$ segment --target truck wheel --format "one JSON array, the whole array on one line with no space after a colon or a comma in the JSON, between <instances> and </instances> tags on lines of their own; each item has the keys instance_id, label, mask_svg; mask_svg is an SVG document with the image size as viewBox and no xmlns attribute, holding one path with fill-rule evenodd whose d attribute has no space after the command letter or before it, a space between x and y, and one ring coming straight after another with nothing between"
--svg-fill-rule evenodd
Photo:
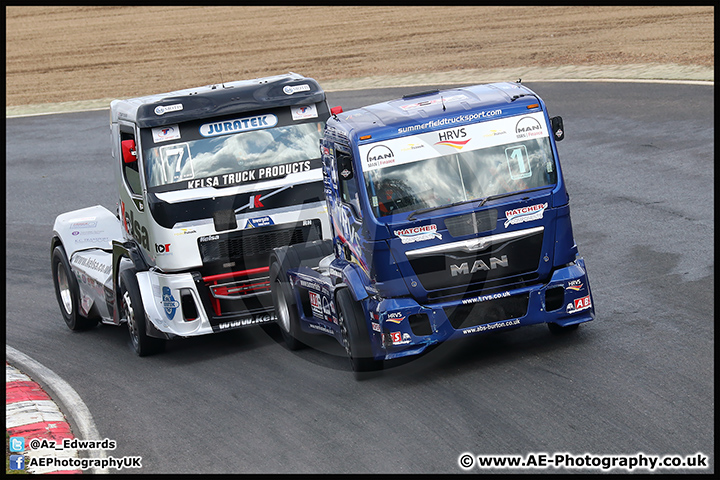
<instances>
[{"instance_id":1,"label":"truck wheel","mask_svg":"<svg viewBox=\"0 0 720 480\"><path fill-rule=\"evenodd\" d=\"M578 329L579 324L575 324L567 326L562 326L556 323L546 323L549 329L552 334L560 335L567 334L574 331Z\"/></svg>"},{"instance_id":2,"label":"truck wheel","mask_svg":"<svg viewBox=\"0 0 720 480\"><path fill-rule=\"evenodd\" d=\"M161 352L165 347L166 340L147 336L147 322L143 305L134 269L128 269L121 272L119 285L120 301L120 316L127 321L128 328L133 349L140 356L146 356Z\"/></svg>"},{"instance_id":3,"label":"truck wheel","mask_svg":"<svg viewBox=\"0 0 720 480\"><path fill-rule=\"evenodd\" d=\"M305 346L298 338L301 332L297 309L297 305L290 290L285 272L276 260L270 267L269 274L271 289L272 300L276 310L278 324L285 343L288 349L292 351L297 350Z\"/></svg>"},{"instance_id":4,"label":"truck wheel","mask_svg":"<svg viewBox=\"0 0 720 480\"><path fill-rule=\"evenodd\" d=\"M338 321L342 336L343 345L350 361L352 369L356 373L373 371L382 369L383 362L374 359L370 343L370 338L362 308L359 303L354 301L350 292L347 288L341 288L336 295L336 302L338 309Z\"/></svg>"},{"instance_id":5,"label":"truck wheel","mask_svg":"<svg viewBox=\"0 0 720 480\"><path fill-rule=\"evenodd\" d=\"M87 318L81 315L79 309L79 287L75 276L71 268L65 252L62 245L58 245L53 250L51 263L54 286L57 300L66 324L72 331L85 330L93 327L98 323L96 319Z\"/></svg>"}]
</instances>

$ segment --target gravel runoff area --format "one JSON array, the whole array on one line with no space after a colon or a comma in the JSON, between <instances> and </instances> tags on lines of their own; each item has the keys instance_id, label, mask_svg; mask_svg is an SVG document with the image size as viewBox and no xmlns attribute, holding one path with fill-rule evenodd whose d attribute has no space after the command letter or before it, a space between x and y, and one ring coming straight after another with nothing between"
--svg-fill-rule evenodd
<instances>
[{"instance_id":1,"label":"gravel runoff area","mask_svg":"<svg viewBox=\"0 0 720 480\"><path fill-rule=\"evenodd\" d=\"M622 80L714 82L714 6L440 7L359 7L160 7L6 6L6 116L107 108L110 100L295 71L318 80L327 91L382 87L480 83L498 81Z\"/></svg>"}]
</instances>

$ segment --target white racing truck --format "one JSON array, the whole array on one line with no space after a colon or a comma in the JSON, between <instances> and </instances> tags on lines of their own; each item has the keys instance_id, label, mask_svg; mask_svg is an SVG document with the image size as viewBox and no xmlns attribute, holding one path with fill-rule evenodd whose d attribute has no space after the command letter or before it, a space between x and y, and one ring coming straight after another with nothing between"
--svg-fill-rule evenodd
<instances>
[{"instance_id":1,"label":"white racing truck","mask_svg":"<svg viewBox=\"0 0 720 480\"><path fill-rule=\"evenodd\" d=\"M66 324L71 330L84 330L101 323L117 325L127 323L133 347L140 357L162 351L167 339L208 334L224 330L276 322L268 278L268 256L275 247L331 238L323 189L319 143L329 114L324 92L315 80L292 73L265 78L215 85L111 102L112 155L118 193L117 213L96 206L61 214L55 221L51 244L52 272L57 299Z\"/></svg>"}]
</instances>

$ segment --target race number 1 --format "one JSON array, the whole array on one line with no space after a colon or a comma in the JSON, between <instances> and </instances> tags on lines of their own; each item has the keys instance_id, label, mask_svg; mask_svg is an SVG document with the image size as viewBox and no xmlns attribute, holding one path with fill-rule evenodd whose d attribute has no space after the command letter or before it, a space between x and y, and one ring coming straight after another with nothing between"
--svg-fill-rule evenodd
<instances>
[{"instance_id":1,"label":"race number 1","mask_svg":"<svg viewBox=\"0 0 720 480\"><path fill-rule=\"evenodd\" d=\"M532 175L529 164L529 159L525 145L517 145L505 149L506 158L512 180L526 178Z\"/></svg>"}]
</instances>

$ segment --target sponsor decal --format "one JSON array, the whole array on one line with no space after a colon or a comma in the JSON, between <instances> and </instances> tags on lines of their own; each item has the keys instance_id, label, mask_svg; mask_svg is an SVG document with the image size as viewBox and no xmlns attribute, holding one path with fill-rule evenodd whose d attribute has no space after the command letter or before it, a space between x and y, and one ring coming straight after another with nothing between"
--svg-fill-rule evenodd
<instances>
[{"instance_id":1,"label":"sponsor decal","mask_svg":"<svg viewBox=\"0 0 720 480\"><path fill-rule=\"evenodd\" d=\"M300 279L298 283L301 287L318 291L322 291L322 288L320 284L302 279Z\"/></svg>"},{"instance_id":2,"label":"sponsor decal","mask_svg":"<svg viewBox=\"0 0 720 480\"><path fill-rule=\"evenodd\" d=\"M503 135L507 134L508 133L504 130L498 130L491 129L488 133L484 135L485 138Z\"/></svg>"},{"instance_id":3,"label":"sponsor decal","mask_svg":"<svg viewBox=\"0 0 720 480\"><path fill-rule=\"evenodd\" d=\"M581 290L585 287L580 279L577 280L573 280L569 282L566 288L569 290L576 291L576 292Z\"/></svg>"},{"instance_id":4,"label":"sponsor decal","mask_svg":"<svg viewBox=\"0 0 720 480\"><path fill-rule=\"evenodd\" d=\"M486 295L482 295L462 300L462 304L467 304L480 303L486 301L494 300L508 297L511 295L509 291L505 291L505 292L493 294Z\"/></svg>"},{"instance_id":5,"label":"sponsor decal","mask_svg":"<svg viewBox=\"0 0 720 480\"><path fill-rule=\"evenodd\" d=\"M112 272L112 265L106 264L99 262L93 258L89 258L75 255L72 260L73 264L79 267L83 267L89 269L108 275Z\"/></svg>"},{"instance_id":6,"label":"sponsor decal","mask_svg":"<svg viewBox=\"0 0 720 480\"><path fill-rule=\"evenodd\" d=\"M368 151L367 157L367 168L375 168L392 164L395 162L395 157L391 149L384 145L376 145Z\"/></svg>"},{"instance_id":7,"label":"sponsor decal","mask_svg":"<svg viewBox=\"0 0 720 480\"><path fill-rule=\"evenodd\" d=\"M267 226L274 225L273 219L269 216L260 217L251 219L248 219L245 228L254 228Z\"/></svg>"},{"instance_id":8,"label":"sponsor decal","mask_svg":"<svg viewBox=\"0 0 720 480\"><path fill-rule=\"evenodd\" d=\"M97 221L95 221L95 217L90 217L87 219L77 219L73 221L70 225L70 229L80 229L93 228L97 227Z\"/></svg>"},{"instance_id":9,"label":"sponsor decal","mask_svg":"<svg viewBox=\"0 0 720 480\"><path fill-rule=\"evenodd\" d=\"M315 329L327 334L331 335L335 334L331 328L325 326L314 324L307 325L311 328Z\"/></svg>"},{"instance_id":10,"label":"sponsor decal","mask_svg":"<svg viewBox=\"0 0 720 480\"><path fill-rule=\"evenodd\" d=\"M324 318L323 315L322 300L320 295L314 292L309 291L309 296L312 313L314 317L322 319Z\"/></svg>"},{"instance_id":11,"label":"sponsor decal","mask_svg":"<svg viewBox=\"0 0 720 480\"><path fill-rule=\"evenodd\" d=\"M251 195L249 199L248 205L246 207L249 209L257 208L261 208L265 206L261 203L262 197L259 195Z\"/></svg>"},{"instance_id":12,"label":"sponsor decal","mask_svg":"<svg viewBox=\"0 0 720 480\"><path fill-rule=\"evenodd\" d=\"M465 128L459 128L459 129L440 132L438 134L439 141L434 144L439 145L447 146L455 148L459 150L463 148L471 139L471 138L464 140L459 140L467 136Z\"/></svg>"},{"instance_id":13,"label":"sponsor decal","mask_svg":"<svg viewBox=\"0 0 720 480\"><path fill-rule=\"evenodd\" d=\"M187 181L187 189L209 187L223 187L237 185L249 182L282 178L290 174L302 173L311 170L311 164L309 160L265 167L244 171L191 180Z\"/></svg>"},{"instance_id":14,"label":"sponsor decal","mask_svg":"<svg viewBox=\"0 0 720 480\"><path fill-rule=\"evenodd\" d=\"M276 316L274 313L270 314L263 314L255 315L236 320L231 321L218 324L216 328L218 330L224 330L248 326L252 325L268 323L276 321Z\"/></svg>"},{"instance_id":15,"label":"sponsor decal","mask_svg":"<svg viewBox=\"0 0 720 480\"><path fill-rule=\"evenodd\" d=\"M180 304L173 296L170 288L165 285L162 289L162 304L166 315L169 320L173 319L176 311Z\"/></svg>"},{"instance_id":16,"label":"sponsor decal","mask_svg":"<svg viewBox=\"0 0 720 480\"><path fill-rule=\"evenodd\" d=\"M371 322L372 330L376 332L381 332L381 329L380 324L375 322Z\"/></svg>"},{"instance_id":17,"label":"sponsor decal","mask_svg":"<svg viewBox=\"0 0 720 480\"><path fill-rule=\"evenodd\" d=\"M520 324L520 319L514 319L510 320L505 320L497 322L466 328L462 330L463 335L476 333L494 330L500 328L515 326Z\"/></svg>"},{"instance_id":18,"label":"sponsor decal","mask_svg":"<svg viewBox=\"0 0 720 480\"><path fill-rule=\"evenodd\" d=\"M565 311L569 314L578 312L592 307L591 299L590 298L590 294L586 296L581 298L576 299L571 303L568 304Z\"/></svg>"},{"instance_id":19,"label":"sponsor decal","mask_svg":"<svg viewBox=\"0 0 720 480\"><path fill-rule=\"evenodd\" d=\"M183 110L183 105L181 104L174 104L172 105L162 106L158 106L154 109L154 113L159 116L169 112L178 111Z\"/></svg>"},{"instance_id":20,"label":"sponsor decal","mask_svg":"<svg viewBox=\"0 0 720 480\"><path fill-rule=\"evenodd\" d=\"M507 229L508 225L513 225L535 220L542 219L544 211L548 207L548 203L544 203L526 207L523 207L516 209L505 211L506 221L504 225Z\"/></svg>"},{"instance_id":21,"label":"sponsor decal","mask_svg":"<svg viewBox=\"0 0 720 480\"><path fill-rule=\"evenodd\" d=\"M404 332L391 332L390 337L393 345L398 345L407 344L411 342L411 337L408 333Z\"/></svg>"},{"instance_id":22,"label":"sponsor decal","mask_svg":"<svg viewBox=\"0 0 720 480\"><path fill-rule=\"evenodd\" d=\"M537 119L528 116L520 119L517 123L515 128L516 134L518 139L523 138L528 138L544 136L544 130L541 124Z\"/></svg>"},{"instance_id":23,"label":"sponsor decal","mask_svg":"<svg viewBox=\"0 0 720 480\"><path fill-rule=\"evenodd\" d=\"M277 124L278 120L276 116L272 114L264 114L255 116L219 122L208 123L200 126L199 132L202 136L207 137L236 133L273 127Z\"/></svg>"},{"instance_id":24,"label":"sponsor decal","mask_svg":"<svg viewBox=\"0 0 720 480\"><path fill-rule=\"evenodd\" d=\"M111 238L107 237L86 237L84 238L78 238L74 239L74 243L76 244L87 243L96 244L100 243L109 242Z\"/></svg>"},{"instance_id":25,"label":"sponsor decal","mask_svg":"<svg viewBox=\"0 0 720 480\"><path fill-rule=\"evenodd\" d=\"M197 233L196 230L189 228L191 229L185 228L181 228L179 232L174 233L174 236L178 236L190 234L195 234Z\"/></svg>"},{"instance_id":26,"label":"sponsor decal","mask_svg":"<svg viewBox=\"0 0 720 480\"><path fill-rule=\"evenodd\" d=\"M149 236L147 228L134 219L134 211L129 209L126 211L125 203L121 201L121 214L123 221L123 225L127 233L133 237L145 250L149 250Z\"/></svg>"},{"instance_id":27,"label":"sponsor decal","mask_svg":"<svg viewBox=\"0 0 720 480\"><path fill-rule=\"evenodd\" d=\"M160 255L171 254L171 244L169 243L167 244L155 244L155 250L156 254Z\"/></svg>"},{"instance_id":28,"label":"sponsor decal","mask_svg":"<svg viewBox=\"0 0 720 480\"><path fill-rule=\"evenodd\" d=\"M300 85L293 85L295 86L288 85L283 88L283 92L287 95L291 95L295 93L308 91L312 90L308 84L302 84Z\"/></svg>"},{"instance_id":29,"label":"sponsor decal","mask_svg":"<svg viewBox=\"0 0 720 480\"><path fill-rule=\"evenodd\" d=\"M199 242L203 243L201 242L215 241L219 240L219 235L207 235L209 236L204 236L199 238Z\"/></svg>"},{"instance_id":30,"label":"sponsor decal","mask_svg":"<svg viewBox=\"0 0 720 480\"><path fill-rule=\"evenodd\" d=\"M410 143L405 147L401 148L401 152L406 152L408 151L420 149L425 147L425 145L423 144Z\"/></svg>"},{"instance_id":31,"label":"sponsor decal","mask_svg":"<svg viewBox=\"0 0 720 480\"><path fill-rule=\"evenodd\" d=\"M82 310L85 312L89 312L91 308L93 303L93 299L91 297L87 296L83 296L81 303L82 305Z\"/></svg>"},{"instance_id":32,"label":"sponsor decal","mask_svg":"<svg viewBox=\"0 0 720 480\"><path fill-rule=\"evenodd\" d=\"M408 228L394 231L395 235L400 238L402 243L404 244L433 239L433 238L442 239L442 235L437 232L437 227L434 223L426 226Z\"/></svg>"},{"instance_id":33,"label":"sponsor decal","mask_svg":"<svg viewBox=\"0 0 720 480\"><path fill-rule=\"evenodd\" d=\"M291 107L291 112L293 120L298 120L318 117L317 109L315 105Z\"/></svg>"},{"instance_id":34,"label":"sponsor decal","mask_svg":"<svg viewBox=\"0 0 720 480\"><path fill-rule=\"evenodd\" d=\"M179 126L176 123L175 125L171 125L153 128L152 133L154 142L157 143L173 140L181 138Z\"/></svg>"},{"instance_id":35,"label":"sponsor decal","mask_svg":"<svg viewBox=\"0 0 720 480\"><path fill-rule=\"evenodd\" d=\"M438 120L434 120L420 124L398 128L398 133L410 133L440 127L438 126L450 125L460 123L465 123L501 115L503 113L501 109L492 110L460 115L450 118L443 118Z\"/></svg>"},{"instance_id":36,"label":"sponsor decal","mask_svg":"<svg viewBox=\"0 0 720 480\"><path fill-rule=\"evenodd\" d=\"M404 316L399 312L392 312L394 313L389 313L386 321L398 324L404 320L405 316Z\"/></svg>"},{"instance_id":37,"label":"sponsor decal","mask_svg":"<svg viewBox=\"0 0 720 480\"><path fill-rule=\"evenodd\" d=\"M461 141L457 140L449 140L437 142L436 141L435 145L439 145L452 147L456 149L460 150L472 139L468 139L468 140Z\"/></svg>"},{"instance_id":38,"label":"sponsor decal","mask_svg":"<svg viewBox=\"0 0 720 480\"><path fill-rule=\"evenodd\" d=\"M331 306L330 302L327 297L323 296L322 299L322 312L328 316L328 320L330 321L331 311Z\"/></svg>"}]
</instances>

